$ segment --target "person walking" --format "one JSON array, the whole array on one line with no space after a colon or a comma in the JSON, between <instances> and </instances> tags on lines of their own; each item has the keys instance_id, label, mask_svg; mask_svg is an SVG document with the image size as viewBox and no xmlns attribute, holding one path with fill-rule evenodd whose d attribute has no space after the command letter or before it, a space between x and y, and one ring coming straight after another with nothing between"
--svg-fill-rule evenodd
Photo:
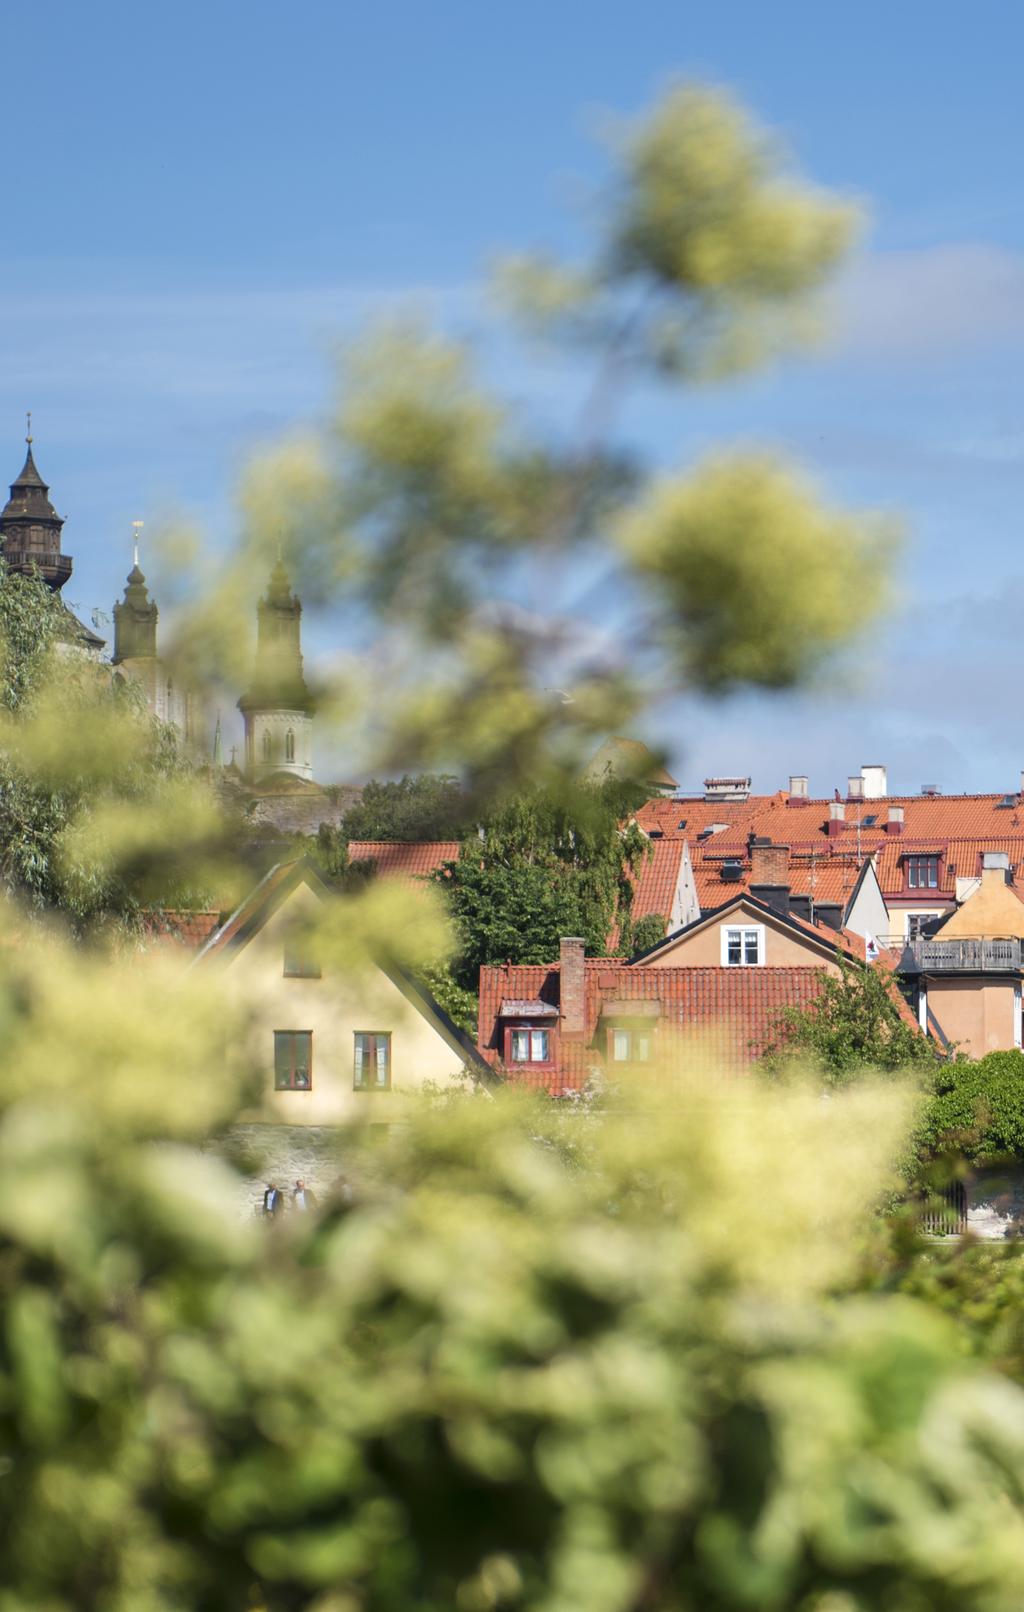
<instances>
[{"instance_id":1,"label":"person walking","mask_svg":"<svg viewBox=\"0 0 1024 1612\"><path fill-rule=\"evenodd\" d=\"M312 1190L306 1187L304 1182L301 1178L296 1181L292 1196L292 1206L299 1210L312 1209L316 1207L317 1200Z\"/></svg>"},{"instance_id":2,"label":"person walking","mask_svg":"<svg viewBox=\"0 0 1024 1612\"><path fill-rule=\"evenodd\" d=\"M263 1197L263 1215L274 1219L284 1207L283 1196L276 1183L272 1181L267 1184Z\"/></svg>"}]
</instances>

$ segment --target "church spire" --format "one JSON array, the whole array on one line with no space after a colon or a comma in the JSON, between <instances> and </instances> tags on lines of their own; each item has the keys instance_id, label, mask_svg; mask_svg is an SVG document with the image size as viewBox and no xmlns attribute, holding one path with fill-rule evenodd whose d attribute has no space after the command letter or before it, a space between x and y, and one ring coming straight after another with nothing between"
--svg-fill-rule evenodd
<instances>
[{"instance_id":1,"label":"church spire","mask_svg":"<svg viewBox=\"0 0 1024 1612\"><path fill-rule=\"evenodd\" d=\"M114 646L112 661L115 665L129 659L156 658L158 609L155 601L150 599L145 579L138 562L139 538L143 525L142 521L133 521L133 566L127 577L123 600L114 604Z\"/></svg>"},{"instance_id":2,"label":"church spire","mask_svg":"<svg viewBox=\"0 0 1024 1612\"><path fill-rule=\"evenodd\" d=\"M264 597L258 602L256 656L250 688L237 702L245 721L247 770L257 779L281 771L312 781L311 746L314 702L305 682L301 649L301 601L292 593L289 576L279 551Z\"/></svg>"},{"instance_id":3,"label":"church spire","mask_svg":"<svg viewBox=\"0 0 1024 1612\"><path fill-rule=\"evenodd\" d=\"M40 475L34 460L32 448L31 413L28 413L26 435L27 451L24 466L10 489L10 499L0 514L0 539L7 564L12 571L27 572L34 566L53 591L58 592L71 575L73 559L60 553L63 521L57 514L49 498L49 488Z\"/></svg>"}]
</instances>

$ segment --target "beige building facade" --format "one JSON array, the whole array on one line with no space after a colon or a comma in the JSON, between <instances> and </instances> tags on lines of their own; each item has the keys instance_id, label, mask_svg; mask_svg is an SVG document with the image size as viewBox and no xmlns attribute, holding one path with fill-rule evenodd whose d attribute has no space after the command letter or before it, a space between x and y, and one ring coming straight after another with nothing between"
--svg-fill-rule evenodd
<instances>
[{"instance_id":1,"label":"beige building facade","mask_svg":"<svg viewBox=\"0 0 1024 1612\"><path fill-rule=\"evenodd\" d=\"M326 957L318 963L305 937L315 930L322 902L338 899L307 862L280 864L201 949L193 967L220 970L227 1000L242 1007L247 1020L251 1063L263 1073L260 1105L245 1118L278 1126L332 1127L356 1120L389 1123L400 1117L402 1097L430 1087L444 1089L495 1078L467 1036L456 1027L420 983L396 969L373 964L359 971Z\"/></svg>"}]
</instances>

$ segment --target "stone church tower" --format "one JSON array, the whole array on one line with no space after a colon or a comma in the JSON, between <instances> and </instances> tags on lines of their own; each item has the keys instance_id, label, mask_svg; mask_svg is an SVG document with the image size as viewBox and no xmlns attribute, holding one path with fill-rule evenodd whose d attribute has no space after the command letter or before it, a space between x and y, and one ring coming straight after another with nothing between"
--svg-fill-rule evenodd
<instances>
[{"instance_id":1,"label":"stone church tower","mask_svg":"<svg viewBox=\"0 0 1024 1612\"><path fill-rule=\"evenodd\" d=\"M122 675L131 677L141 688L150 710L164 722L175 725L182 740L193 745L199 737L194 706L195 697L159 659L157 645L158 606L148 593L145 579L138 562L138 540L136 531L133 566L127 578L123 600L114 604L114 647L111 661Z\"/></svg>"},{"instance_id":2,"label":"stone church tower","mask_svg":"<svg viewBox=\"0 0 1024 1612\"><path fill-rule=\"evenodd\" d=\"M34 568L57 597L72 574L73 559L61 552L61 534L64 523L49 500L49 489L38 472L32 452L31 416L29 416L26 462L10 491L10 499L0 514L0 540L8 567L13 573L30 574ZM106 642L76 617L61 598L66 617L66 631L60 635L64 647L97 660Z\"/></svg>"},{"instance_id":3,"label":"stone church tower","mask_svg":"<svg viewBox=\"0 0 1024 1612\"><path fill-rule=\"evenodd\" d=\"M256 783L274 773L283 773L312 782L312 733L314 702L305 684L301 648L301 602L291 591L289 577L280 557L272 571L265 597L259 601L256 657L250 690L237 702L244 719L246 773Z\"/></svg>"}]
</instances>

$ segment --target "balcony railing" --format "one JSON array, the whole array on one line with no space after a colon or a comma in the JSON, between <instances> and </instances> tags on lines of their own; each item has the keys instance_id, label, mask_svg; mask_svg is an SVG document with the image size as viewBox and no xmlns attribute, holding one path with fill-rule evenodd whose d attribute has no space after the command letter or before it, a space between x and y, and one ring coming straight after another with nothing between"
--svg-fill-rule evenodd
<instances>
[{"instance_id":1,"label":"balcony railing","mask_svg":"<svg viewBox=\"0 0 1024 1612\"><path fill-rule=\"evenodd\" d=\"M919 939L909 943L915 960L924 972L1017 972L1021 966L1021 941L1017 938L978 938L966 937L957 939Z\"/></svg>"}]
</instances>

